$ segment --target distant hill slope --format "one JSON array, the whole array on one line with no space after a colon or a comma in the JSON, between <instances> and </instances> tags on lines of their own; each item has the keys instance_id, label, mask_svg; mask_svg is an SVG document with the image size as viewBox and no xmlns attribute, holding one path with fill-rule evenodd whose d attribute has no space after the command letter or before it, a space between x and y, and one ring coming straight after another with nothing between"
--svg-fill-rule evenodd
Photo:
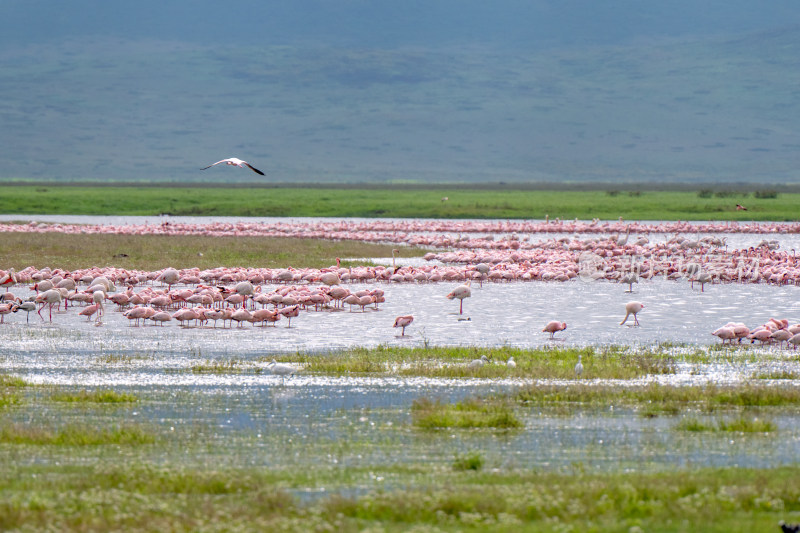
<instances>
[{"instance_id":1,"label":"distant hill slope","mask_svg":"<svg viewBox=\"0 0 800 533\"><path fill-rule=\"evenodd\" d=\"M625 47L554 50L512 55L485 49L348 49L315 47L217 48L157 41L74 42L55 48L4 49L0 54L0 179L192 181L264 181L248 170L218 167L204 171L198 169L224 157L239 156L267 172L267 180L323 182L615 181L798 182L800 170L800 28L793 28L726 39L651 43Z\"/></svg>"}]
</instances>

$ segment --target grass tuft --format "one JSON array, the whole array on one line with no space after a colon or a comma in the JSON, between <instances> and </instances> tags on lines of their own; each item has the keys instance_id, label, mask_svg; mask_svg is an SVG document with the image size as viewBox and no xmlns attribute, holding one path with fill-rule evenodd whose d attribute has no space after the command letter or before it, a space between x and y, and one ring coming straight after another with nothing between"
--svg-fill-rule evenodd
<instances>
[{"instance_id":1,"label":"grass tuft","mask_svg":"<svg viewBox=\"0 0 800 533\"><path fill-rule=\"evenodd\" d=\"M99 429L82 425L70 425L55 429L13 423L4 425L0 430L0 443L17 444L68 446L89 446L114 444L119 445L136 445L151 444L156 441L155 436L138 426L121 426L106 430Z\"/></svg>"},{"instance_id":2,"label":"grass tuft","mask_svg":"<svg viewBox=\"0 0 800 533\"><path fill-rule=\"evenodd\" d=\"M478 398L469 399L453 404L446 404L438 400L434 401L429 398L421 398L414 401L411 408L413 424L420 429L467 428L514 429L523 427L522 422L517 418L508 404L494 400Z\"/></svg>"},{"instance_id":3,"label":"grass tuft","mask_svg":"<svg viewBox=\"0 0 800 533\"><path fill-rule=\"evenodd\" d=\"M108 403L112 404L119 403L130 403L137 402L138 398L135 395L127 393L119 393L112 390L104 390L88 391L84 390L77 393L60 392L52 395L54 401L70 403Z\"/></svg>"}]
</instances>

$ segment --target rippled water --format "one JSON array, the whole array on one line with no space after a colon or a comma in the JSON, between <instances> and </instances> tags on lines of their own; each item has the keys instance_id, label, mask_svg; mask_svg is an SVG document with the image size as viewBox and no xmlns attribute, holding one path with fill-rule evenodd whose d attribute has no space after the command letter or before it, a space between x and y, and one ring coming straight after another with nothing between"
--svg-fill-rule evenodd
<instances>
[{"instance_id":1,"label":"rippled water","mask_svg":"<svg viewBox=\"0 0 800 533\"><path fill-rule=\"evenodd\" d=\"M284 318L277 327L228 328L132 326L111 304L100 325L78 317L76 310L55 313L52 324L32 313L27 325L24 314L10 315L0 329L0 369L36 382L76 387L112 387L166 400L128 409L131 419L156 420L167 426L207 423L223 434L233 431L272 436L263 445L270 450L246 458L252 464L297 464L369 461L391 464L411 461L450 462L455 454L473 449L482 451L489 467L563 467L578 463L591 467L640 469L700 465L772 466L795 462L800 455L800 427L797 413L784 413L774 418L779 435L706 435L670 430L676 420L668 416L651 420L612 406L580 410L565 416L533 408L523 411L525 431L500 434L465 432L431 435L408 431L409 405L421 395L455 400L478 393L514 389L521 380L452 380L383 376L334 378L301 374L285 380L267 373L194 374L191 366L217 360L253 361L258 358L297 352L323 352L351 347L449 345L530 347L606 345L645 347L664 342L702 346L720 342L709 333L727 321L739 321L753 327L775 316L800 323L800 287L753 284L707 285L704 293L684 281L656 280L634 284L634 294L625 293L627 286L608 282L524 283L489 283L473 286L472 297L464 301L465 315L458 315L458 302L444 298L459 283L347 285L352 289L382 287L387 301L378 310L302 312L289 329ZM680 365L678 374L656 378L671 383L738 382L764 367L743 357L741 363L698 366ZM620 326L626 301L642 300L641 327ZM541 330L546 322L556 319L567 322L569 328L553 342ZM329 452L326 442L362 441L358 452ZM396 316L409 314L416 318L403 338L391 326ZM774 357L797 370L797 357L790 351L769 348ZM31 295L30 289L17 286L12 291L22 296ZM130 216L109 223L139 223ZM781 386L799 386L798 380L781 380ZM729 239L761 239L757 236L729 235ZM780 236L782 247L797 245Z\"/></svg>"}]
</instances>

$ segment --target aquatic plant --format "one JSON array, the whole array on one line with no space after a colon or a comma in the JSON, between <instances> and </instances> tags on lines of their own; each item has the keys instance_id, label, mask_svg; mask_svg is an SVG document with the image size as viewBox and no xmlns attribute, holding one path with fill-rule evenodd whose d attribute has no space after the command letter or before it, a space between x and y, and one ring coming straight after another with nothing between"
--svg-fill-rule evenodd
<instances>
[{"instance_id":1,"label":"aquatic plant","mask_svg":"<svg viewBox=\"0 0 800 533\"><path fill-rule=\"evenodd\" d=\"M467 399L457 403L451 404L423 397L414 401L411 408L412 418L414 426L424 429L457 428L479 428L510 429L519 428L524 425L514 414L511 406L506 403L479 398Z\"/></svg>"},{"instance_id":2,"label":"aquatic plant","mask_svg":"<svg viewBox=\"0 0 800 533\"><path fill-rule=\"evenodd\" d=\"M57 392L52 395L51 399L58 402L75 403L129 403L138 402L139 400L135 395L128 393L121 393L111 390L98 390L90 391L84 390L76 393L66 392Z\"/></svg>"}]
</instances>

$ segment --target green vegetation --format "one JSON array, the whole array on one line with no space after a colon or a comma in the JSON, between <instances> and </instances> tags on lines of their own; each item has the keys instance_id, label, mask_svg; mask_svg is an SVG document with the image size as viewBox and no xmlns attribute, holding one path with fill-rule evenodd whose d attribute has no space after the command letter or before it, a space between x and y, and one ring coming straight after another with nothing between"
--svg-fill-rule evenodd
<instances>
[{"instance_id":1,"label":"green vegetation","mask_svg":"<svg viewBox=\"0 0 800 533\"><path fill-rule=\"evenodd\" d=\"M476 471L481 470L484 464L484 459L478 451L465 454L457 454L453 462L453 469L457 471L467 471L471 470Z\"/></svg>"},{"instance_id":2,"label":"green vegetation","mask_svg":"<svg viewBox=\"0 0 800 533\"><path fill-rule=\"evenodd\" d=\"M507 403L494 401L483 398L474 398L453 404L444 403L426 398L420 398L413 403L411 408L413 423L416 427L423 429L469 428L513 429L523 427L522 423L514 414L511 408Z\"/></svg>"},{"instance_id":3,"label":"green vegetation","mask_svg":"<svg viewBox=\"0 0 800 533\"><path fill-rule=\"evenodd\" d=\"M470 377L493 378L505 377L510 378L575 379L574 367L579 355L583 355L584 377L611 379L630 379L647 375L674 373L674 356L660 352L633 352L625 348L615 346L595 348L547 348L525 349L505 347L493 348L455 347L406 348L400 347L380 346L374 349L358 348L327 354L286 354L281 360L303 364L303 372L339 375L370 373L389 373L393 375L450 378L466 378ZM491 361L482 367L470 368L468 363L485 354ZM516 363L516 368L509 368L504 364L511 355Z\"/></svg>"},{"instance_id":4,"label":"green vegetation","mask_svg":"<svg viewBox=\"0 0 800 533\"><path fill-rule=\"evenodd\" d=\"M131 403L136 402L139 400L135 395L127 393L119 393L112 390L98 390L90 391L84 390L77 393L62 392L58 392L52 395L53 401L72 403L108 403L112 404L119 403Z\"/></svg>"},{"instance_id":5,"label":"green vegetation","mask_svg":"<svg viewBox=\"0 0 800 533\"><path fill-rule=\"evenodd\" d=\"M537 404L553 404L614 405L646 406L646 413L662 412L666 414L675 412L678 406L712 412L719 409L759 407L800 406L800 392L797 388L773 387L749 383L737 386L719 386L715 385L682 387L653 384L637 387L592 386L580 384L561 386L548 385L540 386L528 386L510 396L519 402Z\"/></svg>"},{"instance_id":6,"label":"green vegetation","mask_svg":"<svg viewBox=\"0 0 800 533\"><path fill-rule=\"evenodd\" d=\"M122 426L109 429L103 429L82 425L69 425L59 428L49 428L17 423L4 423L0 429L0 444L21 444L67 446L122 445L131 445L152 444L157 440L153 434L138 426Z\"/></svg>"},{"instance_id":7,"label":"green vegetation","mask_svg":"<svg viewBox=\"0 0 800 533\"><path fill-rule=\"evenodd\" d=\"M322 268L335 265L335 257L391 257L392 246L363 243L352 241L334 241L318 239L190 236L96 235L45 233L14 233L3 233L0 242L0 256L3 268L13 267L19 270L31 265L39 267L49 266L72 270L94 265L143 270L157 270L171 266L175 268L214 268L222 266L234 267L283 268L290 265L294 267ZM403 248L402 255L408 257L423 256L428 250L413 248ZM345 267L352 263L343 261Z\"/></svg>"},{"instance_id":8,"label":"green vegetation","mask_svg":"<svg viewBox=\"0 0 800 533\"><path fill-rule=\"evenodd\" d=\"M755 418L750 418L740 417L733 420L727 420L723 419L717 420L716 425L704 422L695 417L688 417L683 419L676 425L676 429L681 430L695 432L713 431L728 432L761 433L767 433L776 431L777 427L772 421Z\"/></svg>"},{"instance_id":9,"label":"green vegetation","mask_svg":"<svg viewBox=\"0 0 800 533\"><path fill-rule=\"evenodd\" d=\"M586 530L602 532L631 531L665 532L689 529L718 532L773 531L781 518L789 520L800 511L800 468L793 466L762 470L738 468L707 468L678 472L601 474L578 472L478 472L468 466L467 472L460 468L438 469L429 487L383 490L356 497L334 495L303 502L283 487L285 482L267 469L138 467L82 468L18 466L0 473L5 496L0 503L0 529L79 531L121 530L130 531L315 531L412 530L460 531L545 531ZM372 464L369 472L392 473Z\"/></svg>"},{"instance_id":10,"label":"green vegetation","mask_svg":"<svg viewBox=\"0 0 800 533\"><path fill-rule=\"evenodd\" d=\"M552 219L617 219L621 216L626 220L759 220L792 221L798 219L796 206L800 200L799 193L774 194L770 191L757 191L751 196L745 192L681 191L630 191L625 194L599 190L538 190L497 186L490 189L471 188L467 186L354 188L347 187L315 188L113 187L50 186L44 187L4 185L0 197L0 213L19 214L154 215L164 213L175 215L374 217L543 219L547 214ZM736 204L746 200L747 211L736 211Z\"/></svg>"}]
</instances>

